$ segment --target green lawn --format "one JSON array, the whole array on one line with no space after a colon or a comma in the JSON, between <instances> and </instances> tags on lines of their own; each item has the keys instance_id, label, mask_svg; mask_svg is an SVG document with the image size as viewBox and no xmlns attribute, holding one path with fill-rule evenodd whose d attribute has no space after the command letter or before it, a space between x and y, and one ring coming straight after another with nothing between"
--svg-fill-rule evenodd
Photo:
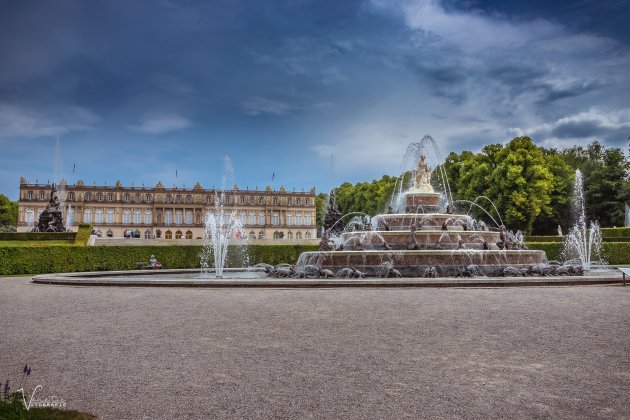
<instances>
[{"instance_id":1,"label":"green lawn","mask_svg":"<svg viewBox=\"0 0 630 420\"><path fill-rule=\"evenodd\" d=\"M72 242L60 240L59 241L55 240L50 240L48 241L0 241L0 247L36 247L59 246L74 246L76 245Z\"/></svg>"}]
</instances>

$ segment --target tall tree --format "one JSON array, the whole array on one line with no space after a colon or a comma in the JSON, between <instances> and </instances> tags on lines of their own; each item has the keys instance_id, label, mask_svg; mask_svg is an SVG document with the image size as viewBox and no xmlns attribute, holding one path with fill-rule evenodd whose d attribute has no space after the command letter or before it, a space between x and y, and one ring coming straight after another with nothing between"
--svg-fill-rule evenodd
<instances>
[{"instance_id":1,"label":"tall tree","mask_svg":"<svg viewBox=\"0 0 630 420\"><path fill-rule=\"evenodd\" d=\"M0 227L16 227L18 219L18 203L12 201L7 197L0 193Z\"/></svg>"}]
</instances>

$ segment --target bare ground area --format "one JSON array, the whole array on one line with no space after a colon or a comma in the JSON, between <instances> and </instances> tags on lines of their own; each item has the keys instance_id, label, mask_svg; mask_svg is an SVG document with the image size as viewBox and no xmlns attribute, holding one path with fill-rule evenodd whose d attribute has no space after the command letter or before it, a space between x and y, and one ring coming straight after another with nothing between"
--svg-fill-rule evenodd
<instances>
[{"instance_id":1,"label":"bare ground area","mask_svg":"<svg viewBox=\"0 0 630 420\"><path fill-rule=\"evenodd\" d=\"M488 418L630 418L630 287L560 287L433 289L395 288L379 289L230 289L38 286L26 278L4 278L0 280L0 380L17 380L25 362L34 369L28 385L43 384L39 397L55 395L68 401L68 407L90 412L107 419L146 418Z\"/></svg>"}]
</instances>

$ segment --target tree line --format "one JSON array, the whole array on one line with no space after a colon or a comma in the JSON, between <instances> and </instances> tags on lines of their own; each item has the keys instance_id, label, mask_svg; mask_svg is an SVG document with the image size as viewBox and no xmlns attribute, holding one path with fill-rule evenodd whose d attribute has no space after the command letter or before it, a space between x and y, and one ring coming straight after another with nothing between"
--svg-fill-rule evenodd
<instances>
[{"instance_id":1,"label":"tree line","mask_svg":"<svg viewBox=\"0 0 630 420\"><path fill-rule=\"evenodd\" d=\"M607 148L596 141L586 147L578 146L562 149L545 148L535 145L529 137L516 137L506 145L494 144L485 146L477 153L466 151L459 154L451 152L442 164L447 175L456 210L467 212L471 206L465 200L472 201L481 196L488 197L496 206L505 225L514 230L519 229L529 234L555 234L559 225L565 233L572 223L571 199L576 169L583 173L587 218L598 221L603 226L623 226L625 217L625 205L630 202L630 160L620 148ZM386 211L394 191L397 178L385 175L381 179L353 184L346 182L333 190L341 213L361 212L373 215ZM318 198L318 221L320 225L326 206L327 194L320 194ZM434 169L432 183L437 190L441 189L437 175L439 167ZM474 216L484 218L483 213L473 207L471 212ZM480 202L492 215L491 206Z\"/></svg>"}]
</instances>

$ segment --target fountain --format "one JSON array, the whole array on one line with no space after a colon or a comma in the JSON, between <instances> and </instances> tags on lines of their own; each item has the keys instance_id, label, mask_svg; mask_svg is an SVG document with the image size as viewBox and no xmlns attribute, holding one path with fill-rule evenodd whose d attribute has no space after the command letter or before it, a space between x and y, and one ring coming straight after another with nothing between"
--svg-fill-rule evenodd
<instances>
[{"instance_id":1,"label":"fountain","mask_svg":"<svg viewBox=\"0 0 630 420\"><path fill-rule=\"evenodd\" d=\"M247 234L244 232L241 220L237 217L236 212L225 209L225 186L233 172L231 162L227 155L225 158L225 173L221 190L214 196L214 211L207 212L205 216L205 225L202 250L200 256L201 273L203 277L209 277L210 267L209 263L210 255L212 255L214 260L214 271L217 278L222 278L227 257L228 251L228 246L231 240L236 241L240 244L245 246L247 239Z\"/></svg>"},{"instance_id":2,"label":"fountain","mask_svg":"<svg viewBox=\"0 0 630 420\"><path fill-rule=\"evenodd\" d=\"M60 205L56 191L55 184L53 183L50 195L50 199L45 209L40 215L37 226L33 230L37 232L65 232L65 227L63 221Z\"/></svg>"},{"instance_id":3,"label":"fountain","mask_svg":"<svg viewBox=\"0 0 630 420\"><path fill-rule=\"evenodd\" d=\"M570 229L565 238L563 256L568 263L581 265L584 270L590 269L593 263L604 264L601 257L602 236L599 225L596 221L591 221L590 227L587 227L587 221L585 207L585 201L583 189L583 177L581 171L576 169L574 184L574 192L572 202L572 209L575 220L575 224Z\"/></svg>"},{"instance_id":4,"label":"fountain","mask_svg":"<svg viewBox=\"0 0 630 420\"><path fill-rule=\"evenodd\" d=\"M336 237L330 230L324 232L319 252L304 252L299 258L296 271L305 266L315 266L344 275L343 269L350 268L368 276L382 276L383 272L400 274L405 277L435 277L487 275L492 276L519 276L531 274L532 267L545 265L546 257L543 251L525 249L521 235L509 233L501 221L492 231L484 223L476 221L468 214L454 212L455 206L444 170L441 166L437 175L433 177L442 188L443 192L436 192L432 183L432 171L428 163L427 151L430 146L440 159L435 142L430 136L425 136L421 142L410 144L403 159L403 176L406 165L413 160L414 165L410 172L411 185L405 186L401 175L389 212L374 217L359 230L345 231ZM468 204L480 207L476 201Z\"/></svg>"}]
</instances>

